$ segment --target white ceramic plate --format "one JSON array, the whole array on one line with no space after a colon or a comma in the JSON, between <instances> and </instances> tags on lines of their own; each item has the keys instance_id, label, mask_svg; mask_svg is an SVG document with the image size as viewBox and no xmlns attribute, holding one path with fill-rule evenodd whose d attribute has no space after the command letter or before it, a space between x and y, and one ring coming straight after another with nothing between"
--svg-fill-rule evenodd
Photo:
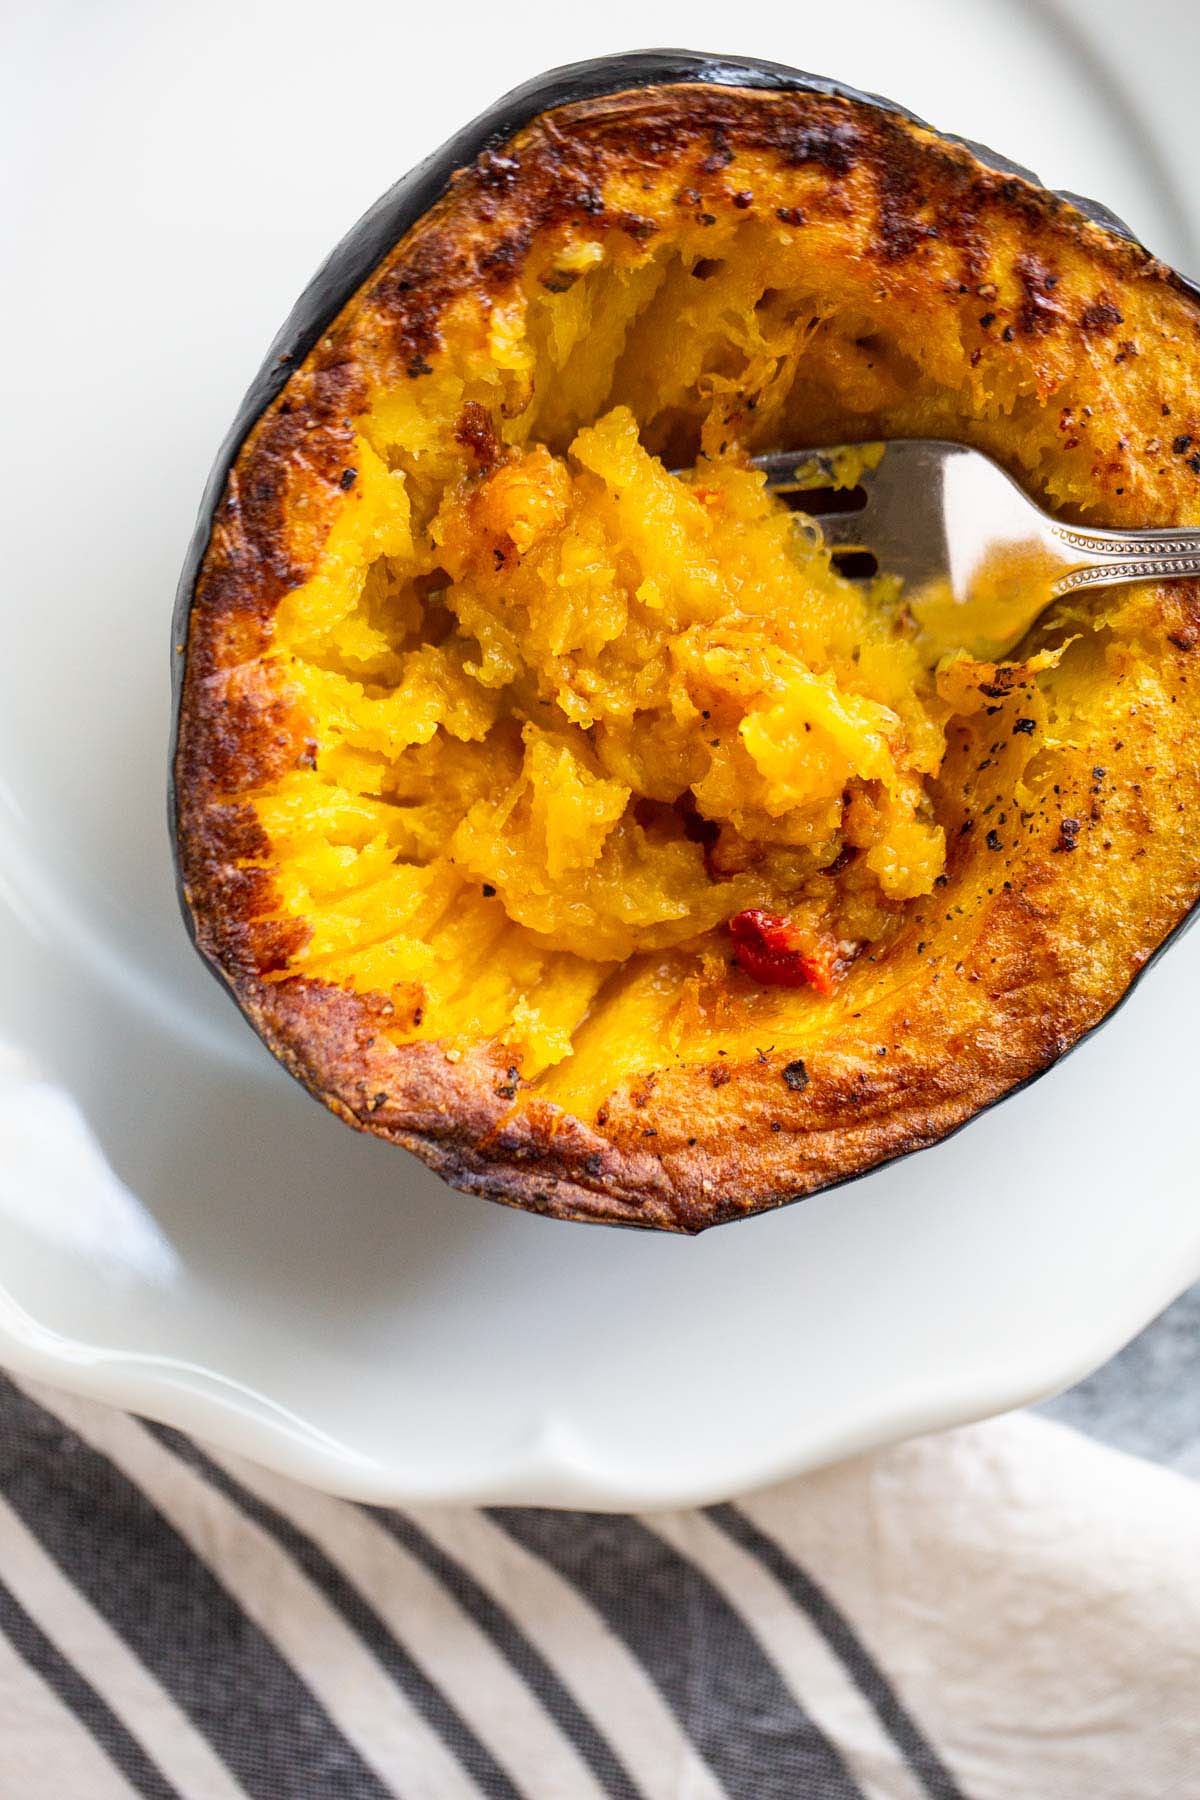
<instances>
[{"instance_id":1,"label":"white ceramic plate","mask_svg":"<svg viewBox=\"0 0 1200 1800\"><path fill-rule=\"evenodd\" d=\"M0 114L12 172L2 253L5 330L3 643L0 674L0 1037L21 1052L0 1073L0 1361L155 1415L332 1490L378 1500L451 1497L622 1507L708 1498L894 1438L1012 1406L1070 1382L1101 1361L1200 1270L1193 1023L1200 930L1171 953L1115 1022L1046 1081L934 1151L803 1206L686 1241L543 1222L450 1192L406 1155L350 1134L280 1074L195 960L175 912L164 820L169 604L205 472L242 389L312 265L380 189L507 85L557 61L681 36L673 7L609 3L594 20L549 3L500 10L356 5L351 19L314 3L160 8L147 4L27 9L24 41L0 74ZM803 32L762 8L735 32L723 3L688 7L686 35L695 47L747 50L877 88L1114 206L1172 259L1191 260L1185 213L1164 172L1172 119L1144 79L1119 86L1060 17L1000 0L855 0L852 35L831 9L806 9Z\"/></svg>"}]
</instances>

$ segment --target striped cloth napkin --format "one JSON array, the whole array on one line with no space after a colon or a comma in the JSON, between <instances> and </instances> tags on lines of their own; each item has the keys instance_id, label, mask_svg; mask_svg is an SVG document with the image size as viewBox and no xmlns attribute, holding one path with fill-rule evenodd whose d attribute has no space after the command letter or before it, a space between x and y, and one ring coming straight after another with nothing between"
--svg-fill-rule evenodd
<instances>
[{"instance_id":1,"label":"striped cloth napkin","mask_svg":"<svg viewBox=\"0 0 1200 1800\"><path fill-rule=\"evenodd\" d=\"M377 1510L328 1498L157 1425L0 1377L0 1800L128 1800L131 1795L208 1800L343 1800L638 1796L653 1800L952 1800L1191 1800L1200 1795L1200 1486L1025 1414L915 1442L710 1509L620 1517L514 1508Z\"/></svg>"}]
</instances>

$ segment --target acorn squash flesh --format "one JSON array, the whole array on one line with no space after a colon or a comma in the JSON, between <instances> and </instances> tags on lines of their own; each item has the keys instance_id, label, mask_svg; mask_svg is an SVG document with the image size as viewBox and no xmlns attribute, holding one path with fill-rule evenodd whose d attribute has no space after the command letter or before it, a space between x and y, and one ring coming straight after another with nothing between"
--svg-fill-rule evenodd
<instances>
[{"instance_id":1,"label":"acorn squash flesh","mask_svg":"<svg viewBox=\"0 0 1200 1800\"><path fill-rule=\"evenodd\" d=\"M415 1150L453 1182L542 1212L691 1231L792 1199L934 1141L1054 1061L1109 1012L1200 893L1195 585L1137 585L1055 605L1003 656L992 616L973 607L932 645L887 569L866 586L845 580L801 508L769 495L747 458L760 448L859 443L859 468L889 436L949 437L983 448L1059 516L1102 525L1178 525L1200 521L1200 313L1193 294L1137 246L1034 184L866 99L753 82L662 81L539 108L466 165L338 305L235 447L188 588L175 775L180 873L197 941L280 1059L347 1121Z\"/></svg>"}]
</instances>

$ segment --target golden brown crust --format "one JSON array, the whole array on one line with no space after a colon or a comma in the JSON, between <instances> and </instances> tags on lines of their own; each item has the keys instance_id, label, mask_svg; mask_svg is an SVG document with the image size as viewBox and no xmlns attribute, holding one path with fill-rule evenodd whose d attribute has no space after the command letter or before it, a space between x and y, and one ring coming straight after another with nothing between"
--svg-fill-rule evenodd
<instances>
[{"instance_id":1,"label":"golden brown crust","mask_svg":"<svg viewBox=\"0 0 1200 1800\"><path fill-rule=\"evenodd\" d=\"M715 1083L707 1068L683 1065L617 1088L593 1126L533 1099L515 1103L500 1053L482 1048L451 1063L434 1043L398 1045L386 1034L387 1003L296 977L278 980L305 929L272 913L265 840L252 808L231 798L293 767L305 754L305 717L265 679L260 663L280 597L308 574L337 509L354 432L350 421L376 382L421 381L456 296L509 289L544 234L577 222L645 243L659 226L630 202L640 170L655 206L667 170L674 200L702 221L757 204L726 172L743 153L825 176L816 206L864 221L861 248L887 304L980 308L974 290L996 233L1020 234L1019 300L993 334L1033 372L1103 349L1120 361L1126 295L1152 290L1164 328L1196 360L1200 320L1168 269L1036 186L986 170L970 153L878 109L811 95L679 87L648 89L563 108L482 157L385 260L250 433L220 504L192 606L176 768L181 864L197 938L271 1048L309 1089L348 1122L413 1150L453 1184L546 1214L691 1231L806 1194L933 1142L1049 1064L1101 1018L1198 895L1200 864L1188 841L1171 846L1138 927L1097 977L1079 950L1079 886L1106 880L1105 823L1119 816L1128 842L1160 837L1168 789L1185 822L1200 817L1200 780L1184 743L1139 742L1136 705L1118 745L1088 749L1046 813L997 848L996 881L966 924L938 916L939 897L916 908L903 944L913 977L799 1060L768 1046ZM1098 522L1128 524L1153 492L1154 524L1195 518L1200 487L1184 461L1149 449L1165 398L1130 379L1128 437L1112 443L1093 466ZM1185 584L1154 596L1145 632L1169 684L1187 691L1200 630L1200 596ZM1065 245L1084 246L1095 281L1081 303L1060 301L1054 270ZM1094 776L1101 749L1106 763L1140 754L1148 774L1113 795ZM1200 430L1177 406L1163 432ZM972 830L965 766L956 805Z\"/></svg>"}]
</instances>

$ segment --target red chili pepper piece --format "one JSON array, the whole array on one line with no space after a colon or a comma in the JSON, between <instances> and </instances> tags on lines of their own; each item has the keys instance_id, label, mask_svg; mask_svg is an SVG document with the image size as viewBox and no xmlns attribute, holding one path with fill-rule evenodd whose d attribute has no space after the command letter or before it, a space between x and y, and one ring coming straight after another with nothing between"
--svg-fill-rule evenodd
<instances>
[{"instance_id":1,"label":"red chili pepper piece","mask_svg":"<svg viewBox=\"0 0 1200 1800\"><path fill-rule=\"evenodd\" d=\"M763 984L795 988L808 986L824 996L832 995L837 979L845 966L839 943L827 934L816 935L796 926L789 918L761 909L747 909L729 918L729 932L737 947L734 962L751 978Z\"/></svg>"}]
</instances>

